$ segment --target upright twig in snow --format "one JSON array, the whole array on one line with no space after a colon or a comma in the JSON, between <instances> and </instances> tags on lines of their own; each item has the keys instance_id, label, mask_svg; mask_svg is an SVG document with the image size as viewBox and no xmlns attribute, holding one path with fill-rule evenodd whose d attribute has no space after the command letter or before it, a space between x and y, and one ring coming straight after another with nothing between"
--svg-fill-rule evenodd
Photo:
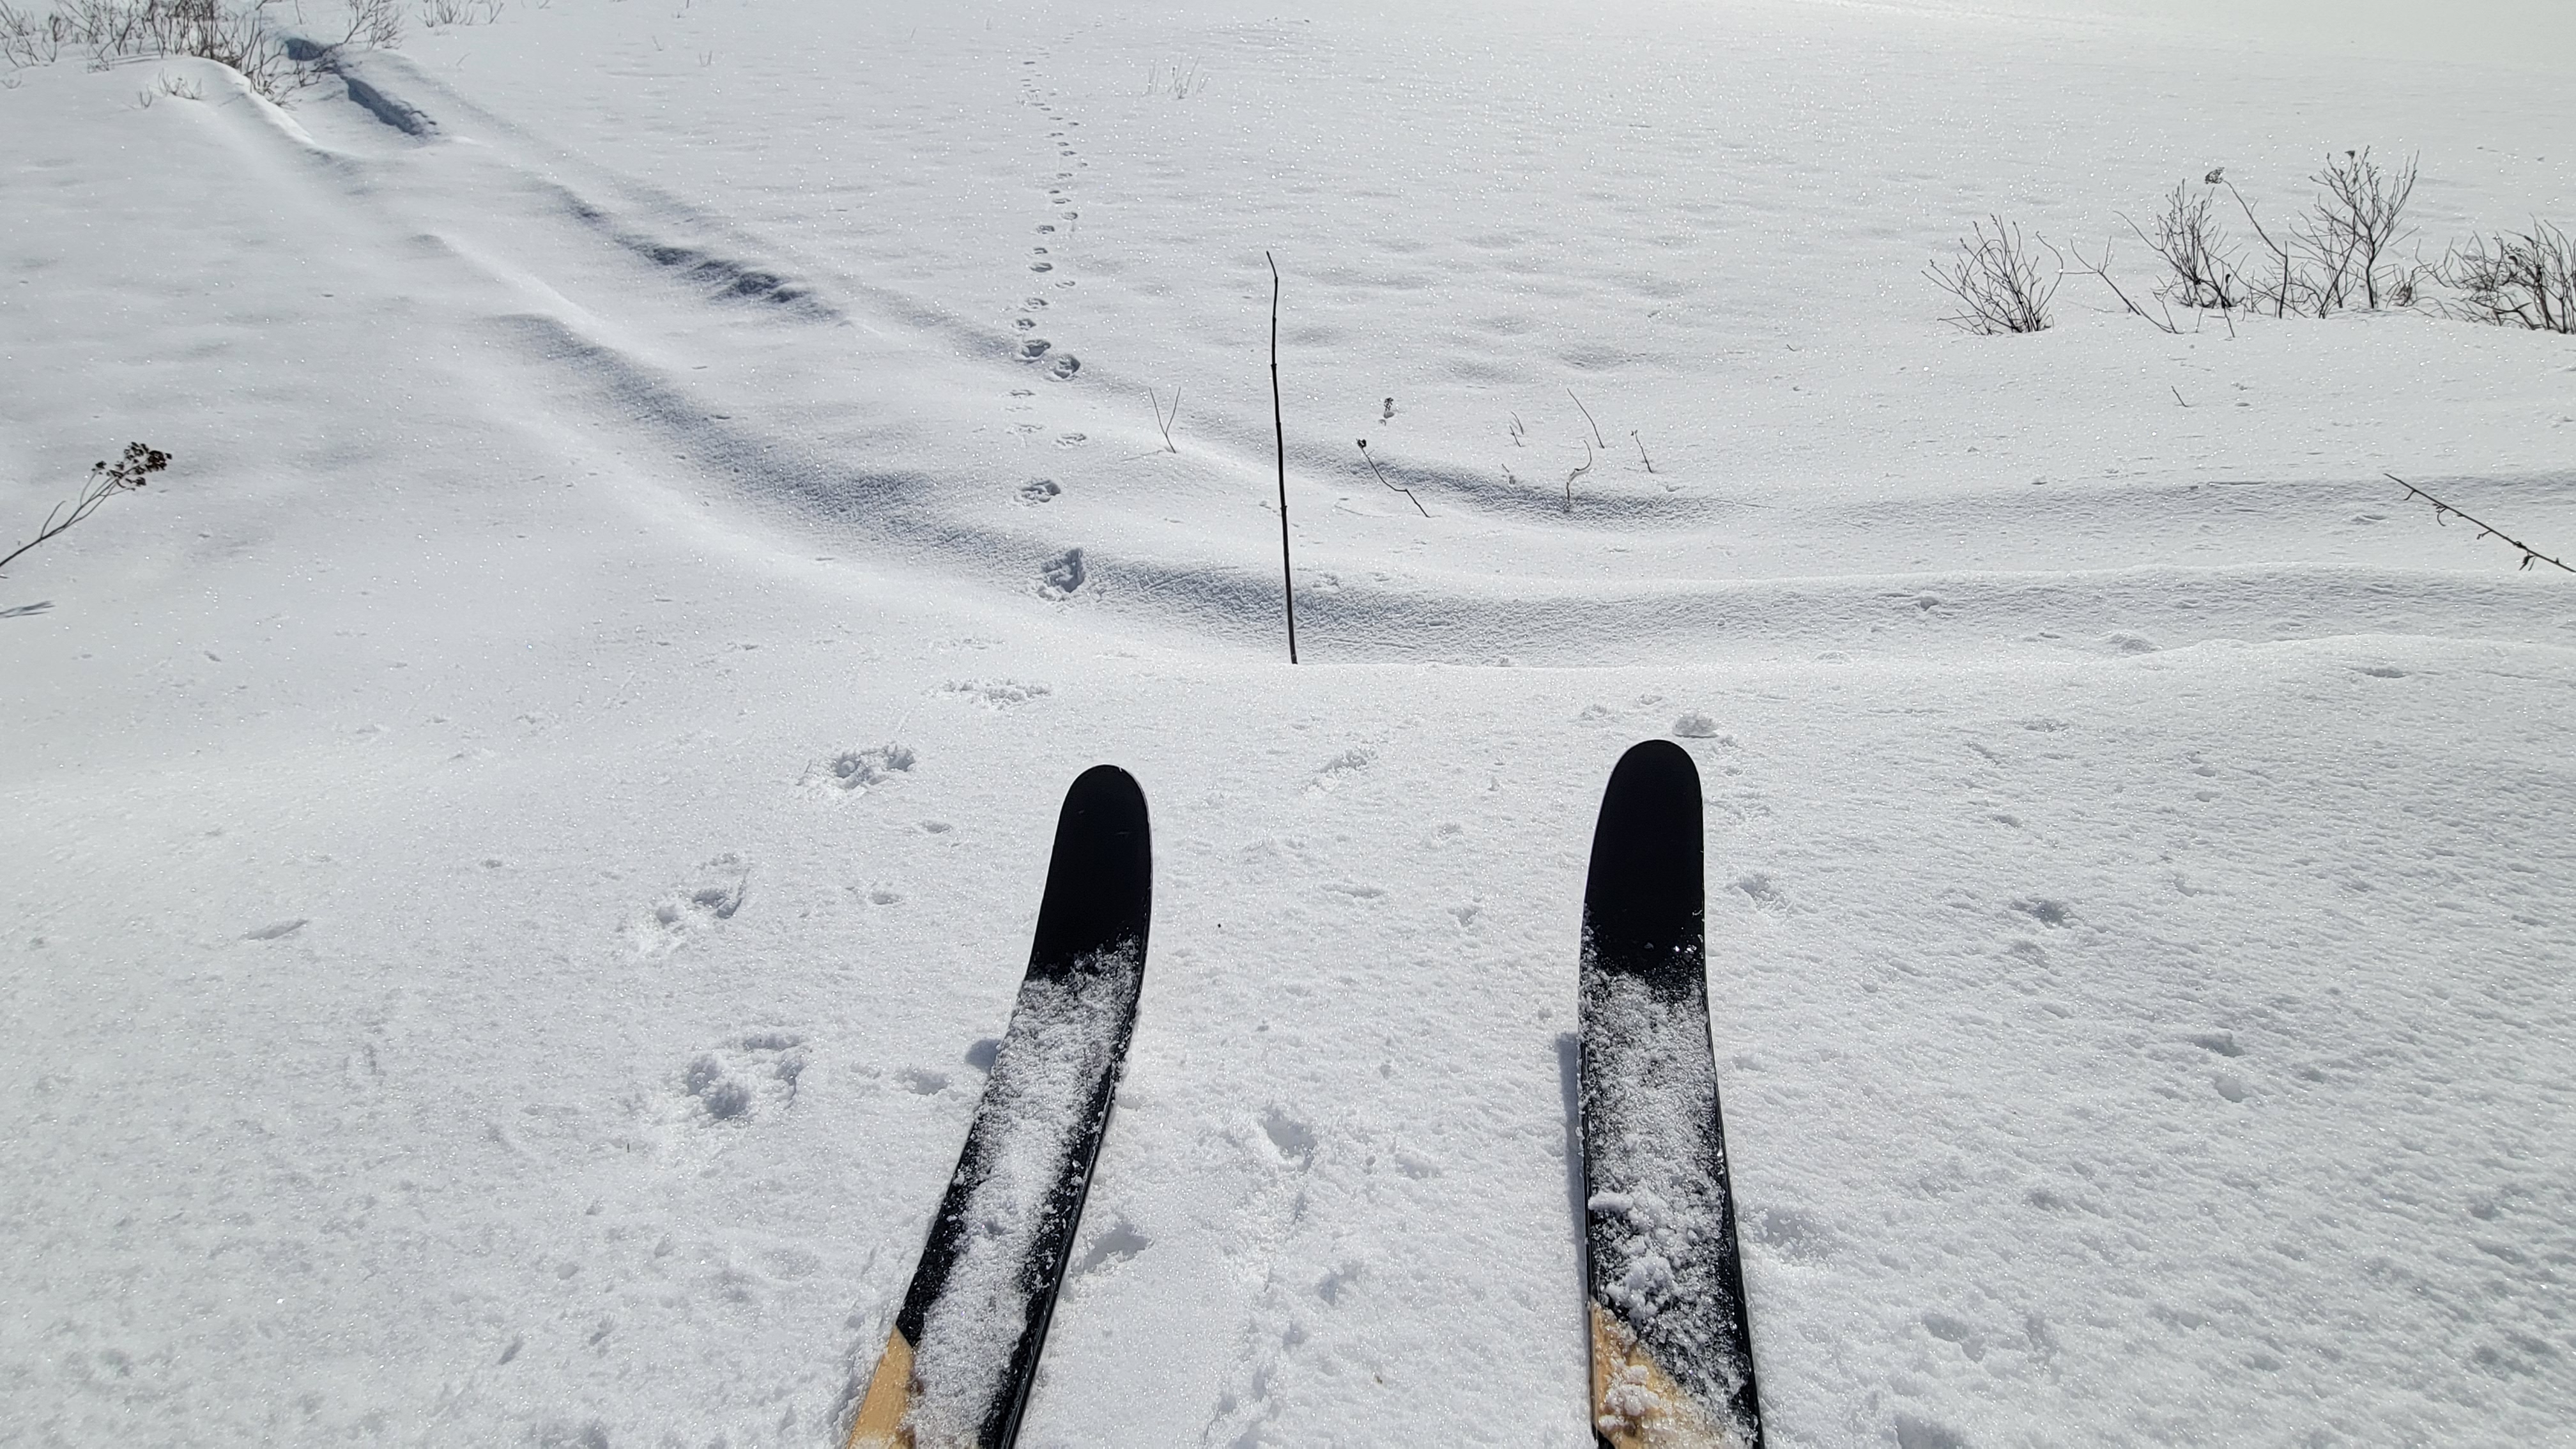
<instances>
[{"instance_id":1,"label":"upright twig in snow","mask_svg":"<svg viewBox=\"0 0 2576 1449\"><path fill-rule=\"evenodd\" d=\"M2070 243L2066 250L2076 258L2077 270L2094 276L2106 286L2128 311L2170 335L2179 335L2179 327L2170 317L2169 308L2161 319L2146 312L2125 293L2106 271L2111 259L2111 245L2106 241L2104 257L2098 266L2084 258L2079 248ZM2166 305L2160 300L2160 310Z\"/></svg>"},{"instance_id":2,"label":"upright twig in snow","mask_svg":"<svg viewBox=\"0 0 2576 1449\"><path fill-rule=\"evenodd\" d=\"M1274 433L1276 441L1283 570L1283 591L1290 662L1298 663L1294 622L1293 581L1290 558L1290 541L1284 453L1284 428L1277 355L1277 340L1280 281L1274 258L1265 250L1265 258L1273 272L1274 286L1271 313L1270 346L1270 368L1274 397Z\"/></svg>"},{"instance_id":3,"label":"upright twig in snow","mask_svg":"<svg viewBox=\"0 0 2576 1449\"><path fill-rule=\"evenodd\" d=\"M1571 514L1571 487L1574 480L1589 471L1593 465L1594 457L1590 441L1578 439L1585 445L1587 459L1586 463L1570 471L1566 482L1565 505L1567 513Z\"/></svg>"},{"instance_id":4,"label":"upright twig in snow","mask_svg":"<svg viewBox=\"0 0 2576 1449\"><path fill-rule=\"evenodd\" d=\"M2458 516L2480 529L2479 538L2494 537L2523 554L2519 569L2529 570L2535 562L2544 562L2574 574L2576 570L2559 559L2542 554L2518 540L2448 504L2392 473L2385 473L2413 496L2432 506L2437 522L2446 526L2448 516Z\"/></svg>"},{"instance_id":5,"label":"upright twig in snow","mask_svg":"<svg viewBox=\"0 0 2576 1449\"><path fill-rule=\"evenodd\" d=\"M1649 474L1653 474L1655 470L1640 437L1640 430L1632 430L1630 436L1639 448L1642 463Z\"/></svg>"},{"instance_id":6,"label":"upright twig in snow","mask_svg":"<svg viewBox=\"0 0 2576 1449\"><path fill-rule=\"evenodd\" d=\"M97 461L78 496L67 505L58 503L48 514L37 535L0 558L1 569L30 550L87 518L112 494L143 488L149 475L167 468L171 454L132 442L116 462Z\"/></svg>"},{"instance_id":7,"label":"upright twig in snow","mask_svg":"<svg viewBox=\"0 0 2576 1449\"><path fill-rule=\"evenodd\" d=\"M1526 431L1516 412L1510 415L1512 419L1510 433L1514 446L1525 446Z\"/></svg>"},{"instance_id":8,"label":"upright twig in snow","mask_svg":"<svg viewBox=\"0 0 2576 1449\"><path fill-rule=\"evenodd\" d=\"M1382 485L1394 491L1401 493L1414 503L1419 513L1427 519L1428 514L1412 491L1394 484L1388 480L1369 453L1367 439L1357 439L1357 446Z\"/></svg>"},{"instance_id":9,"label":"upright twig in snow","mask_svg":"<svg viewBox=\"0 0 2576 1449\"><path fill-rule=\"evenodd\" d=\"M1606 440L1602 439L1597 424L1572 391L1568 388L1568 394L1593 430L1594 441L1606 449Z\"/></svg>"},{"instance_id":10,"label":"upright twig in snow","mask_svg":"<svg viewBox=\"0 0 2576 1449\"><path fill-rule=\"evenodd\" d=\"M1170 425L1177 420L1177 410L1181 389L1176 385L1174 401L1167 418L1160 404L1157 390L1149 387L1149 401L1154 408L1158 426L1166 445L1166 451L1176 454L1177 450L1170 435Z\"/></svg>"}]
</instances>

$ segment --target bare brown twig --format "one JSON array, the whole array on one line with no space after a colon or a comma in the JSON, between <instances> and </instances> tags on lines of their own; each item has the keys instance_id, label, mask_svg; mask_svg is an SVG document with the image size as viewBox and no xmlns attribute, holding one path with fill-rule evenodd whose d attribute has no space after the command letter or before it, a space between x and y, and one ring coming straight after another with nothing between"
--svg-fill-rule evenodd
<instances>
[{"instance_id":1,"label":"bare brown twig","mask_svg":"<svg viewBox=\"0 0 2576 1449\"><path fill-rule=\"evenodd\" d=\"M1594 441L1606 449L1606 441L1602 438L1597 424L1569 387L1568 394L1593 430Z\"/></svg>"},{"instance_id":2,"label":"bare brown twig","mask_svg":"<svg viewBox=\"0 0 2576 1449\"><path fill-rule=\"evenodd\" d=\"M1382 485L1407 497L1416 507L1421 516L1427 519L1428 514L1412 491L1394 484L1388 480L1372 455L1368 454L1368 442L1365 438L1357 440L1357 446Z\"/></svg>"},{"instance_id":3,"label":"bare brown twig","mask_svg":"<svg viewBox=\"0 0 2576 1449\"><path fill-rule=\"evenodd\" d=\"M2523 554L2519 569L2529 570L2535 562L2547 563L2564 571L2576 573L2576 569L2556 558L2545 555L2518 540L2448 504L2392 473L2384 473L2414 497L2421 499L2433 508L2437 523L2447 526L2447 516L2457 516L2479 529L2479 539L2494 537Z\"/></svg>"}]
</instances>

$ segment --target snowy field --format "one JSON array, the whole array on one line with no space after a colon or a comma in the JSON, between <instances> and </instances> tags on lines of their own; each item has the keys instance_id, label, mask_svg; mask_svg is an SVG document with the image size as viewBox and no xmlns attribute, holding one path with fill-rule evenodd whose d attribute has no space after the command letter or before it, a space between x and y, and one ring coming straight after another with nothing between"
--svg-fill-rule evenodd
<instances>
[{"instance_id":1,"label":"snowy field","mask_svg":"<svg viewBox=\"0 0 2576 1449\"><path fill-rule=\"evenodd\" d=\"M875 5L803 0L516 0L488 23L411 31L279 110L203 60L20 68L0 91L0 539L22 539L95 460L140 439L176 461L1 579L0 1444L835 1445L909 1276L1018 985L1061 791L1095 761L1131 768L1155 813L1158 904L1136 1038L1022 1442L1034 1446L1588 1445L1572 1054L1581 877L1601 784L1627 744L1679 732L1707 783L1710 989L1764 1405L1778 1446L2547 1445L2576 1419L2576 581L2403 498L2392 471L2562 557L2576 550L2576 341L2409 312L2148 326L2079 276L2041 334L1967 336L1920 271L1990 212L2152 279L2118 219L2213 166L2284 216L2330 149L2421 155L2424 243L2576 214L2576 13L2564 4L1801 3ZM1301 666L1281 638L1265 249L1275 255Z\"/></svg>"}]
</instances>

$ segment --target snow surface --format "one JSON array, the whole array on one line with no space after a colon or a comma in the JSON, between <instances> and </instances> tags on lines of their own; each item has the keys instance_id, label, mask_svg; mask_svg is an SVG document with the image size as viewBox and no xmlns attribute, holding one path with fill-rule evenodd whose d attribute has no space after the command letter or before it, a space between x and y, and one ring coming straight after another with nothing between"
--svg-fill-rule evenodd
<instances>
[{"instance_id":1,"label":"snow surface","mask_svg":"<svg viewBox=\"0 0 2576 1449\"><path fill-rule=\"evenodd\" d=\"M1779 1445L2548 1444L2576 1420L2576 984L2576 590L2400 497L2390 470L2557 553L2576 547L2576 348L2416 314L2150 330L2071 280L2051 332L1992 340L1952 332L1919 269L1986 212L2089 244L2211 165L2282 213L2329 147L2422 153L2425 240L2576 214L2565 5L1918 3L895 6L552 0L359 59L374 111L323 89L279 112L202 62L19 70L0 91L0 506L15 537L127 440L172 450L172 469L13 566L0 586L0 877L13 927L0 973L0 1443L831 1444L883 1340L1012 1007L1062 789L1099 760L1138 774L1158 824L1152 976L1023 1444L1584 1444L1580 1175L1569 1156L1581 870L1602 781L1633 740L1678 733L1706 780L1713 1019L1766 1425ZM1302 668L1280 658L1265 249L1276 255ZM1183 389L1170 452L1143 395Z\"/></svg>"}]
</instances>

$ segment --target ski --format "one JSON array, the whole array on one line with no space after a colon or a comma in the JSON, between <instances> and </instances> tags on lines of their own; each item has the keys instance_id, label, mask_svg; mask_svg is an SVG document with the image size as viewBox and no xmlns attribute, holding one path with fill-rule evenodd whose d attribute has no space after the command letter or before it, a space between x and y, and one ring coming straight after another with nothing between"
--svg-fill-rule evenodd
<instances>
[{"instance_id":1,"label":"ski","mask_svg":"<svg viewBox=\"0 0 2576 1449\"><path fill-rule=\"evenodd\" d=\"M848 1436L849 1449L1007 1449L1016 1438L1132 1032L1143 972L1151 903L1150 833L1144 796L1127 772L1106 764L1083 773L1068 791L1059 819L1030 961L958 1164Z\"/></svg>"},{"instance_id":2,"label":"ski","mask_svg":"<svg viewBox=\"0 0 2576 1449\"><path fill-rule=\"evenodd\" d=\"M1654 740L1632 747L1615 768L1603 798L1590 857L1580 961L1580 1113L1584 1160L1592 1418L1597 1445L1609 1449L1761 1449L1762 1432L1718 1096L1705 981L1703 845L1699 779L1690 755L1670 741Z\"/></svg>"}]
</instances>

